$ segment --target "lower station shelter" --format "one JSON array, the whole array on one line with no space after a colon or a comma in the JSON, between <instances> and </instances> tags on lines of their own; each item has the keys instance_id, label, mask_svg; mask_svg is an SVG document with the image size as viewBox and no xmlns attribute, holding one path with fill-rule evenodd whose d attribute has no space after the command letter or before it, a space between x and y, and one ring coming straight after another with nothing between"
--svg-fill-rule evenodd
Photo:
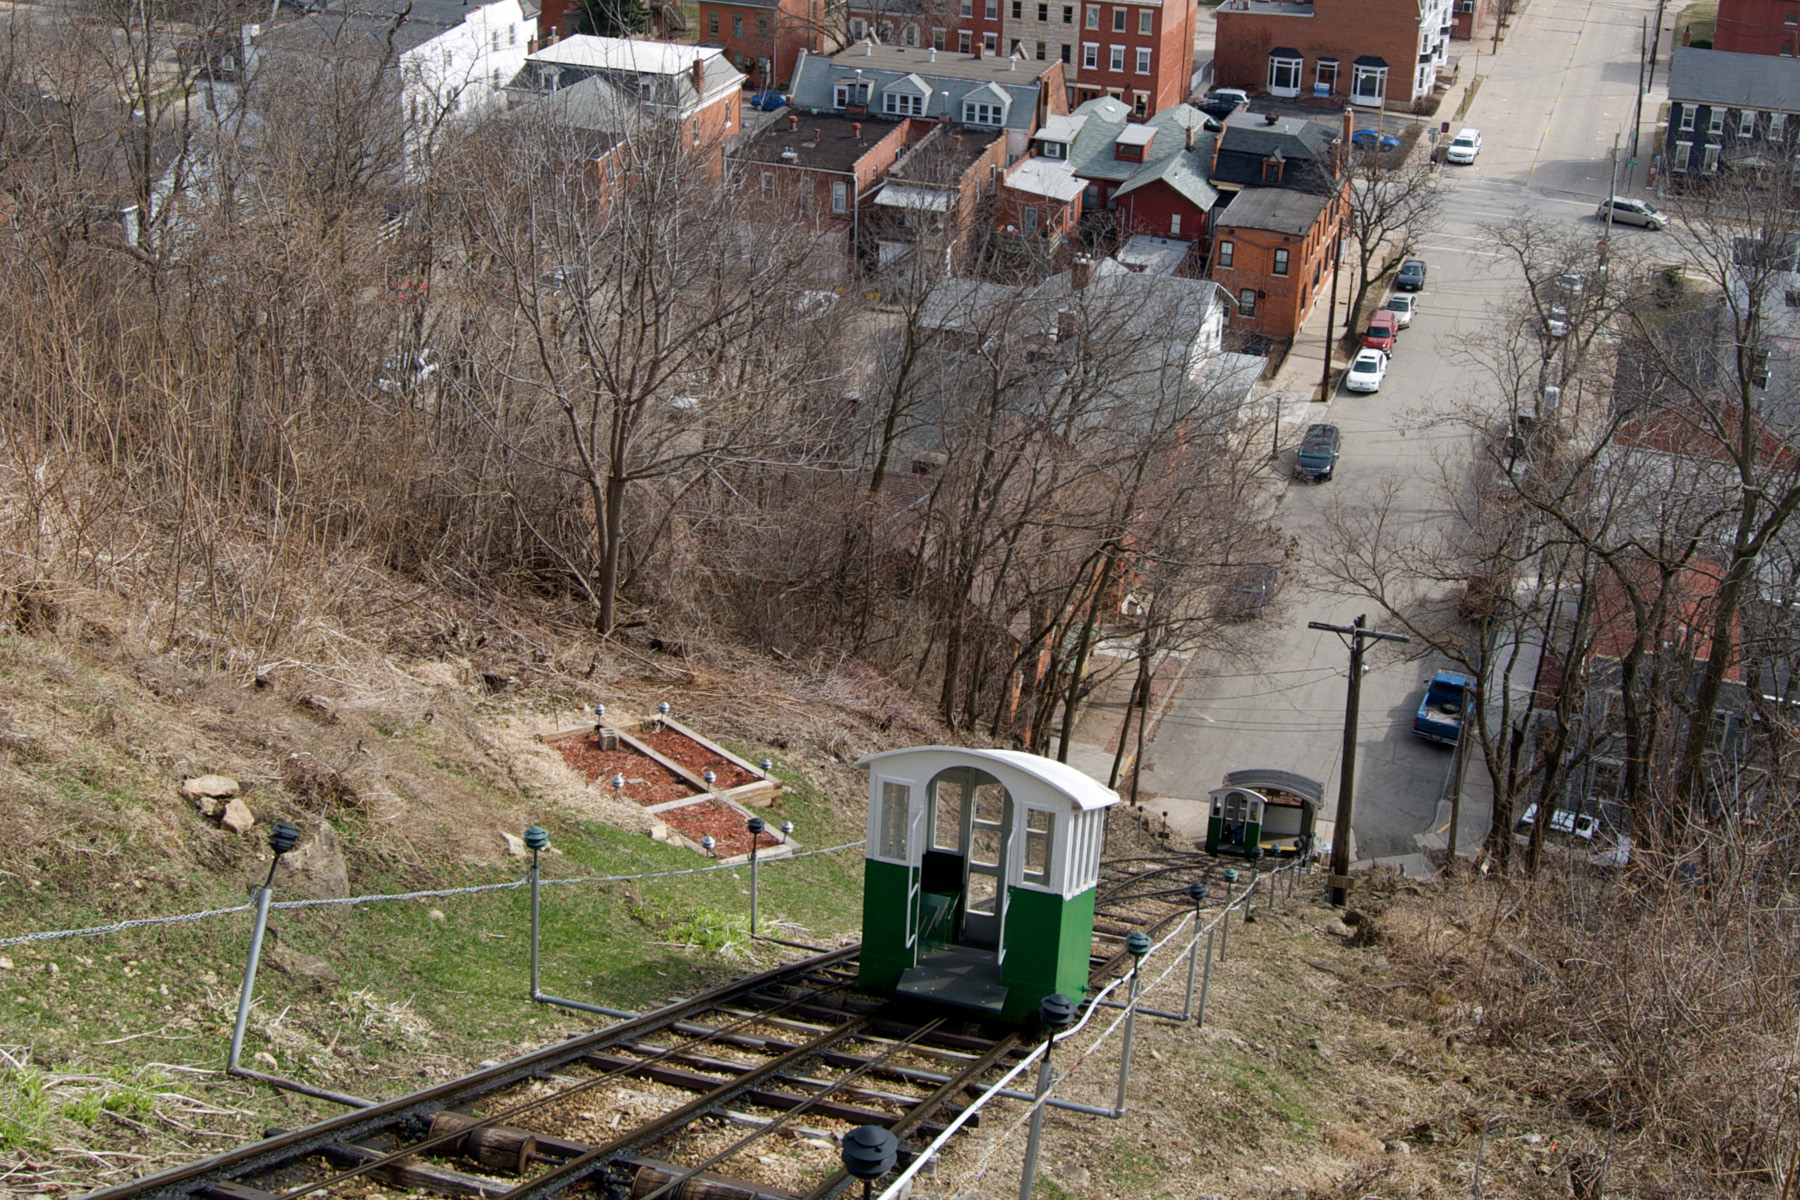
<instances>
[{"instance_id":1,"label":"lower station shelter","mask_svg":"<svg viewBox=\"0 0 1800 1200\"><path fill-rule=\"evenodd\" d=\"M1105 809L1119 802L1118 794L1069 765L1026 752L929 746L880 753L856 764L870 771L860 988L868 992L919 998L1019 1021L1036 1012L1042 998L1059 992L1079 1001L1086 993Z\"/></svg>"}]
</instances>

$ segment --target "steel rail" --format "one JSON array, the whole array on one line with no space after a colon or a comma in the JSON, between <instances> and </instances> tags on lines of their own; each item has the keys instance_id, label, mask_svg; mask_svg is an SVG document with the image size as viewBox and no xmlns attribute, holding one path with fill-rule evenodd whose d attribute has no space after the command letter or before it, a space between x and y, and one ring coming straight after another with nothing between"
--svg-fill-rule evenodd
<instances>
[{"instance_id":1,"label":"steel rail","mask_svg":"<svg viewBox=\"0 0 1800 1200\"><path fill-rule=\"evenodd\" d=\"M135 1200L140 1197L180 1197L192 1195L217 1180L249 1174L300 1158L334 1142L352 1141L424 1113L475 1099L577 1059L591 1051L687 1021L749 991L793 979L853 957L861 947L853 946L725 984L678 1004L559 1043L470 1075L366 1108L342 1114L291 1133L248 1144L138 1180L115 1185L88 1194L83 1200Z\"/></svg>"}]
</instances>

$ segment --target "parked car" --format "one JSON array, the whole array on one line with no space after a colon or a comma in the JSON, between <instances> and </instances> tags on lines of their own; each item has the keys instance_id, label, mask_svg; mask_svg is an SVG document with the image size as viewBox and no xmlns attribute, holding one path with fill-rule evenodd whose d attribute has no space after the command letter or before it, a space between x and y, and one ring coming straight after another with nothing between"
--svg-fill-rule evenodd
<instances>
[{"instance_id":1,"label":"parked car","mask_svg":"<svg viewBox=\"0 0 1800 1200\"><path fill-rule=\"evenodd\" d=\"M1208 115L1223 120L1235 113L1249 107L1250 99L1248 93L1240 89L1230 88L1216 88L1204 95L1197 106Z\"/></svg>"},{"instance_id":2,"label":"parked car","mask_svg":"<svg viewBox=\"0 0 1800 1200\"><path fill-rule=\"evenodd\" d=\"M1371 317L1363 337L1362 346L1391 353L1396 343L1400 326L1398 318L1392 310L1384 308L1375 312Z\"/></svg>"},{"instance_id":3,"label":"parked car","mask_svg":"<svg viewBox=\"0 0 1800 1200\"><path fill-rule=\"evenodd\" d=\"M1563 809L1557 809L1551 814L1549 827L1551 831L1569 835L1585 840L1591 840L1599 828L1599 818L1591 815L1574 813ZM1539 806L1535 802L1527 806L1519 821L1520 828L1527 828L1535 824Z\"/></svg>"},{"instance_id":4,"label":"parked car","mask_svg":"<svg viewBox=\"0 0 1800 1200\"><path fill-rule=\"evenodd\" d=\"M1399 138L1391 135L1382 134L1378 129L1364 128L1354 131L1351 139L1353 146L1360 149L1392 150L1398 148L1401 143Z\"/></svg>"},{"instance_id":5,"label":"parked car","mask_svg":"<svg viewBox=\"0 0 1800 1200\"><path fill-rule=\"evenodd\" d=\"M1307 429L1296 454L1295 475L1317 482L1324 482L1332 478L1341 450L1341 435L1337 426L1325 424L1312 424Z\"/></svg>"},{"instance_id":6,"label":"parked car","mask_svg":"<svg viewBox=\"0 0 1800 1200\"><path fill-rule=\"evenodd\" d=\"M1402 291L1418 291L1424 287L1427 276L1427 265L1423 259L1412 258L1404 261L1396 277L1396 287Z\"/></svg>"},{"instance_id":7,"label":"parked car","mask_svg":"<svg viewBox=\"0 0 1800 1200\"><path fill-rule=\"evenodd\" d=\"M1473 686L1473 680L1466 676L1446 670L1438 670L1430 681L1418 707L1413 724L1413 732L1428 740L1454 747L1460 736L1468 693Z\"/></svg>"},{"instance_id":8,"label":"parked car","mask_svg":"<svg viewBox=\"0 0 1800 1200\"><path fill-rule=\"evenodd\" d=\"M1482 144L1482 135L1478 129L1466 127L1459 131L1449 144L1445 151L1445 160L1453 164L1472 164L1478 155Z\"/></svg>"},{"instance_id":9,"label":"parked car","mask_svg":"<svg viewBox=\"0 0 1800 1200\"><path fill-rule=\"evenodd\" d=\"M1639 226L1652 230L1662 230L1667 224L1667 217L1646 201L1631 198L1615 197L1601 202L1596 210L1596 216L1605 220L1610 205L1613 223Z\"/></svg>"},{"instance_id":10,"label":"parked car","mask_svg":"<svg viewBox=\"0 0 1800 1200\"><path fill-rule=\"evenodd\" d=\"M1546 290L1547 302L1544 319L1547 331L1552 337L1565 337L1572 327L1585 289L1585 276L1576 272L1565 272L1551 281Z\"/></svg>"},{"instance_id":11,"label":"parked car","mask_svg":"<svg viewBox=\"0 0 1800 1200\"><path fill-rule=\"evenodd\" d=\"M779 91L765 90L752 95L749 102L752 107L760 111L774 111L786 105L787 97Z\"/></svg>"},{"instance_id":12,"label":"parked car","mask_svg":"<svg viewBox=\"0 0 1800 1200\"><path fill-rule=\"evenodd\" d=\"M1475 623L1490 619L1497 614L1508 591L1507 581L1483 570L1470 573L1458 602L1458 617L1465 622Z\"/></svg>"},{"instance_id":13,"label":"parked car","mask_svg":"<svg viewBox=\"0 0 1800 1200\"><path fill-rule=\"evenodd\" d=\"M415 354L404 353L395 355L385 361L375 381L376 387L383 392L390 393L407 390L424 385L440 371L442 363L435 350L426 346Z\"/></svg>"},{"instance_id":14,"label":"parked car","mask_svg":"<svg viewBox=\"0 0 1800 1200\"><path fill-rule=\"evenodd\" d=\"M1387 371L1389 357L1386 352L1372 348L1364 348L1357 353L1346 374L1344 383L1348 391L1362 393L1378 392Z\"/></svg>"},{"instance_id":15,"label":"parked car","mask_svg":"<svg viewBox=\"0 0 1800 1200\"><path fill-rule=\"evenodd\" d=\"M1413 295L1394 294L1384 302L1384 308L1393 313L1400 328L1409 328L1418 306L1418 298Z\"/></svg>"},{"instance_id":16,"label":"parked car","mask_svg":"<svg viewBox=\"0 0 1800 1200\"><path fill-rule=\"evenodd\" d=\"M1237 619L1260 619L1279 591L1281 580L1280 567L1274 564L1254 564L1243 572L1236 586L1224 599L1224 616Z\"/></svg>"}]
</instances>

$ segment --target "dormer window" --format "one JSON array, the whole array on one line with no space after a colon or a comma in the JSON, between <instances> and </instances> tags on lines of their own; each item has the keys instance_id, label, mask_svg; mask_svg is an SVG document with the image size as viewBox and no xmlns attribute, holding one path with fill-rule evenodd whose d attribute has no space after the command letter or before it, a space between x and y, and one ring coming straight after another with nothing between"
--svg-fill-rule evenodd
<instances>
[{"instance_id":1,"label":"dormer window","mask_svg":"<svg viewBox=\"0 0 1800 1200\"><path fill-rule=\"evenodd\" d=\"M1281 182L1285 164L1283 156L1278 152L1263 161L1262 181L1266 183L1277 184Z\"/></svg>"},{"instance_id":2,"label":"dormer window","mask_svg":"<svg viewBox=\"0 0 1800 1200\"><path fill-rule=\"evenodd\" d=\"M866 106L870 92L870 84L860 80L843 80L834 85L834 107L842 109L854 106Z\"/></svg>"},{"instance_id":3,"label":"dormer window","mask_svg":"<svg viewBox=\"0 0 1800 1200\"><path fill-rule=\"evenodd\" d=\"M1041 155L1046 158L1060 160L1066 159L1067 149L1066 144L1053 141L1042 141L1039 145Z\"/></svg>"}]
</instances>

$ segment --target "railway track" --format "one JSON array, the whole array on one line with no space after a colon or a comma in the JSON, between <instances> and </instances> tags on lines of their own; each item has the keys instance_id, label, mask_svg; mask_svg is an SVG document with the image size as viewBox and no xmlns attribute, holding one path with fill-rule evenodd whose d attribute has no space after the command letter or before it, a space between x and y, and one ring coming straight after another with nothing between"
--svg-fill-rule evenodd
<instances>
[{"instance_id":1,"label":"railway track","mask_svg":"<svg viewBox=\"0 0 1800 1200\"><path fill-rule=\"evenodd\" d=\"M87 1200L194 1197L206 1200L288 1200L365 1195L375 1185L430 1196L524 1199L576 1195L625 1200L830 1200L852 1182L839 1165L836 1139L857 1124L883 1125L903 1141L938 1134L970 1090L1030 1048L1019 1033L856 993L854 948L822 955L753 976L652 1013L568 1040L471 1075L293 1131L273 1130L262 1140L204 1160L90 1194Z\"/></svg>"}]
</instances>

